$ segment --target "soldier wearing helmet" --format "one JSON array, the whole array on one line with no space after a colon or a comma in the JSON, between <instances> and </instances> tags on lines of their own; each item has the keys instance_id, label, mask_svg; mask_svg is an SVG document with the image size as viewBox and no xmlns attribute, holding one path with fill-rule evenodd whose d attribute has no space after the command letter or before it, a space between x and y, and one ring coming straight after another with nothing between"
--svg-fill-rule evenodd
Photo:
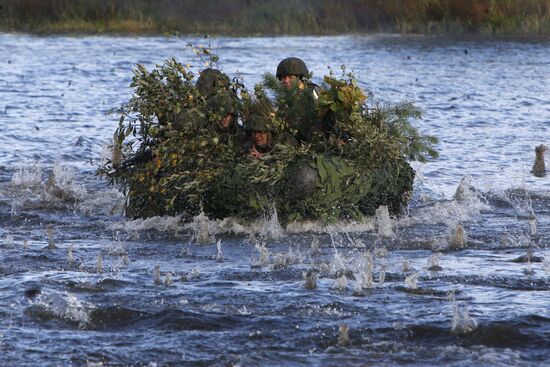
<instances>
[{"instance_id":1,"label":"soldier wearing helmet","mask_svg":"<svg viewBox=\"0 0 550 367\"><path fill-rule=\"evenodd\" d=\"M319 86L309 82L310 73L304 61L299 58L293 57L283 59L278 65L276 72L276 76L286 89L290 89L293 85L297 85L299 89L303 89L307 87L312 93L313 98L317 100L319 96L320 92Z\"/></svg>"},{"instance_id":2,"label":"soldier wearing helmet","mask_svg":"<svg viewBox=\"0 0 550 367\"><path fill-rule=\"evenodd\" d=\"M250 157L259 158L264 154L270 152L275 144L280 144L297 145L298 141L290 134L283 132L276 134L273 124L275 116L273 107L269 101L262 98L260 98L253 102L248 115L245 120L244 127L247 134L247 141L244 146L245 154Z\"/></svg>"},{"instance_id":3,"label":"soldier wearing helmet","mask_svg":"<svg viewBox=\"0 0 550 367\"><path fill-rule=\"evenodd\" d=\"M214 124L214 128L220 133L222 137L235 136L242 142L243 138L242 128L237 122L239 107L239 102L231 88L231 83L229 77L218 69L207 68L201 71L196 83L196 88L206 100L206 112L208 120Z\"/></svg>"},{"instance_id":4,"label":"soldier wearing helmet","mask_svg":"<svg viewBox=\"0 0 550 367\"><path fill-rule=\"evenodd\" d=\"M261 157L265 153L269 152L272 148L273 130L266 120L266 117L261 115L260 113L253 113L247 121L245 127L248 137L248 141L245 147L246 155L250 157L257 158Z\"/></svg>"},{"instance_id":5,"label":"soldier wearing helmet","mask_svg":"<svg viewBox=\"0 0 550 367\"><path fill-rule=\"evenodd\" d=\"M321 93L321 88L316 84L309 82L310 73L304 61L299 58L293 57L289 57L284 59L277 65L276 76L284 89L290 90L296 88L304 92L292 95L303 96L303 93L311 97L306 99L300 98L292 98L286 103L295 107L294 103L299 103L306 110L310 110L317 102ZM321 119L311 116L304 116L289 122L293 129L298 140L309 143L312 139L314 133L320 133L324 134L328 127Z\"/></svg>"},{"instance_id":6,"label":"soldier wearing helmet","mask_svg":"<svg viewBox=\"0 0 550 367\"><path fill-rule=\"evenodd\" d=\"M209 120L213 120L217 123L217 127L224 129L230 126L232 122L236 119L237 110L235 104L237 98L232 98L230 88L230 80L228 76L219 70L208 68L201 71L196 83L197 90L205 97L207 104L207 115Z\"/></svg>"},{"instance_id":7,"label":"soldier wearing helmet","mask_svg":"<svg viewBox=\"0 0 550 367\"><path fill-rule=\"evenodd\" d=\"M196 86L200 93L205 96L216 94L221 91L228 91L230 88L230 80L228 76L219 70L211 68L206 68L199 73L199 78L197 79Z\"/></svg>"}]
</instances>

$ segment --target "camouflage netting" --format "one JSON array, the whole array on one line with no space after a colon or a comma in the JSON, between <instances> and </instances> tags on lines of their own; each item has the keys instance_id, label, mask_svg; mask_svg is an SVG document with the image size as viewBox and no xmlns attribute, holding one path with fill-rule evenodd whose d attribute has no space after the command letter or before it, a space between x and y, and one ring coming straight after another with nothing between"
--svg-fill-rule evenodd
<instances>
[{"instance_id":1,"label":"camouflage netting","mask_svg":"<svg viewBox=\"0 0 550 367\"><path fill-rule=\"evenodd\" d=\"M150 72L138 64L133 79L134 95L124 109L114 136L113 157L99 171L124 188L127 201L126 212L129 217L182 214L193 216L203 211L211 218L236 217L250 219L271 213L275 207L282 222L304 219L319 219L330 221L346 218L359 219L364 215L371 215L379 205L388 205L391 212L397 213L407 204L413 184L414 172L406 160L424 161L438 155L432 148L436 141L434 137L421 135L410 125L409 119L420 117L420 112L410 104L385 107L367 107L365 94L357 85L352 75L343 73L342 77L326 76L322 88L309 84L297 84L289 89L284 89L273 75L267 73L251 94L236 80L223 79L221 83L209 83L210 89L205 93L203 79L198 84L190 68L170 59ZM270 149L259 158L247 157L245 132L259 125L273 137ZM218 123L230 112L235 116L230 127L223 130ZM313 98L314 90L320 98ZM244 128L235 121L244 123Z\"/></svg>"}]
</instances>

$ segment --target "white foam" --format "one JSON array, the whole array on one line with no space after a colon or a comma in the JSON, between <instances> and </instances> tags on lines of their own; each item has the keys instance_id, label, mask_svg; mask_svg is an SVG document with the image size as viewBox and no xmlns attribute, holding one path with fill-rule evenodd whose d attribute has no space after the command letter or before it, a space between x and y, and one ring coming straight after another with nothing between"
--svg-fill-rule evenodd
<instances>
[{"instance_id":1,"label":"white foam","mask_svg":"<svg viewBox=\"0 0 550 367\"><path fill-rule=\"evenodd\" d=\"M285 229L287 233L328 233L332 232L353 233L373 232L376 228L375 216L370 217L364 217L362 221L358 222L357 221L341 220L334 223L328 224L321 221L308 221L308 220L297 222L292 222L287 225Z\"/></svg>"},{"instance_id":2,"label":"white foam","mask_svg":"<svg viewBox=\"0 0 550 367\"><path fill-rule=\"evenodd\" d=\"M12 186L27 187L40 186L42 183L42 168L35 166L28 168L19 168L17 172L15 172L10 183Z\"/></svg>"},{"instance_id":3,"label":"white foam","mask_svg":"<svg viewBox=\"0 0 550 367\"><path fill-rule=\"evenodd\" d=\"M53 168L52 172L49 176L44 188L44 193L46 200L53 201L77 201L86 195L86 191L83 186L75 181L74 173L74 169L68 166L62 165L60 163L56 163Z\"/></svg>"},{"instance_id":4,"label":"white foam","mask_svg":"<svg viewBox=\"0 0 550 367\"><path fill-rule=\"evenodd\" d=\"M90 322L90 313L95 307L93 304L81 301L75 296L69 293L56 293L46 294L42 293L33 303L33 305L44 308L55 316L69 321L78 323L81 328L87 326Z\"/></svg>"},{"instance_id":5,"label":"white foam","mask_svg":"<svg viewBox=\"0 0 550 367\"><path fill-rule=\"evenodd\" d=\"M128 232L143 232L154 229L163 232L173 232L178 233L185 228L184 227L181 216L154 216L156 217L144 218L145 219L139 218L134 220L130 220L115 223L109 226L109 229L114 230L118 230Z\"/></svg>"},{"instance_id":6,"label":"white foam","mask_svg":"<svg viewBox=\"0 0 550 367\"><path fill-rule=\"evenodd\" d=\"M509 189L504 192L504 197L514 209L518 218L521 219L536 219L536 216L532 207L532 203L531 196L528 190L522 187L523 188Z\"/></svg>"},{"instance_id":7,"label":"white foam","mask_svg":"<svg viewBox=\"0 0 550 367\"><path fill-rule=\"evenodd\" d=\"M419 273L415 273L410 275L405 278L405 286L409 289L417 289L418 285L418 278L420 274Z\"/></svg>"},{"instance_id":8,"label":"white foam","mask_svg":"<svg viewBox=\"0 0 550 367\"><path fill-rule=\"evenodd\" d=\"M56 163L45 182L42 181L42 168L36 166L24 169L19 169L13 176L7 191L13 199L11 204L12 208L12 214L16 214L22 209L47 209L51 208L58 209L79 209L76 204L84 200L88 195L87 191L83 185L75 180L74 168Z\"/></svg>"},{"instance_id":9,"label":"white foam","mask_svg":"<svg viewBox=\"0 0 550 367\"><path fill-rule=\"evenodd\" d=\"M491 209L486 200L475 187L471 177L465 176L460 183L452 200L439 201L431 205L420 208L411 213L411 217L402 217L397 220L396 225L400 227L404 227L413 226L417 224L445 224L448 226L454 226L459 222L463 222L475 219L479 217L482 211Z\"/></svg>"},{"instance_id":10,"label":"white foam","mask_svg":"<svg viewBox=\"0 0 550 367\"><path fill-rule=\"evenodd\" d=\"M8 233L2 242L2 246L5 247L13 247L14 243L15 243L13 239L13 235Z\"/></svg>"}]
</instances>

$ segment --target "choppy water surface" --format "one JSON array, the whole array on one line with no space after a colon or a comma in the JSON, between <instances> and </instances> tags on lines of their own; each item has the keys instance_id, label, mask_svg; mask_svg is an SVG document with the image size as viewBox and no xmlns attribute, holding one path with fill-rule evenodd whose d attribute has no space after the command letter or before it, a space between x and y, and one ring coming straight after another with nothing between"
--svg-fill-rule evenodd
<instances>
[{"instance_id":1,"label":"choppy water surface","mask_svg":"<svg viewBox=\"0 0 550 367\"><path fill-rule=\"evenodd\" d=\"M218 39L213 42L221 57L221 67L233 76L240 72L249 88L267 71L274 71L278 61L288 56L302 56L319 79L331 67L346 64L373 95L371 100L383 103L411 100L423 109L426 117L416 124L422 131L439 136L441 159L416 167L418 176L409 215L391 220L381 215L359 224L344 223L328 226L308 222L282 229L275 218L261 218L249 226L231 219L215 222L199 216L191 224L172 218L129 221L120 216L121 195L94 175L90 159L97 160L116 126L116 117L107 113L128 99L132 66L140 62L150 67L171 55L200 67L184 44L201 40L172 38L42 37L0 34L0 287L0 365L129 365L354 366L373 365L536 366L550 364L550 177L536 178L530 174L536 144L550 143L550 43L391 37L273 38Z\"/></svg>"}]
</instances>

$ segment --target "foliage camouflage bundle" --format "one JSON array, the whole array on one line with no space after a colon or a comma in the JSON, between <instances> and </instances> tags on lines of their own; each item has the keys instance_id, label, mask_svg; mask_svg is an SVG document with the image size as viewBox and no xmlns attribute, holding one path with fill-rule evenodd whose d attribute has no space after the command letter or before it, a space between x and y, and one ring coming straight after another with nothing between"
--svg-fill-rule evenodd
<instances>
[{"instance_id":1,"label":"foliage camouflage bundle","mask_svg":"<svg viewBox=\"0 0 550 367\"><path fill-rule=\"evenodd\" d=\"M123 184L127 200L127 215L134 217L140 217L187 212L195 213L201 209L203 192L226 166L233 161L238 150L233 141L229 140L222 144L222 138L209 124L210 120L216 121L219 117L219 111L213 111L195 86L194 75L187 67L171 59L149 73L141 64L135 70L131 86L135 88L135 93L125 108L114 136L114 150L122 153L121 159L112 159L100 171L109 176L112 182Z\"/></svg>"},{"instance_id":2,"label":"foliage camouflage bundle","mask_svg":"<svg viewBox=\"0 0 550 367\"><path fill-rule=\"evenodd\" d=\"M109 176L112 182L123 184L127 200L127 215L134 217L184 213L193 216L203 211L210 217L225 217L256 218L276 209L283 222L304 219L320 219L328 221L344 218L360 219L364 214L372 214L379 205L388 205L393 212L398 212L407 201L415 174L406 159L424 161L437 155L433 148L436 138L419 134L408 120L422 116L412 104L368 108L365 95L351 74L343 73L342 77L326 76L322 88L309 84L285 89L273 75L267 73L251 94L235 79L228 88L218 93L231 93L245 127L259 117L275 139L271 151L256 159L245 156L242 141L215 127L224 114L211 106L195 85L195 74L172 58L150 72L138 64L132 82L136 92L125 108L114 136L115 157L101 168L100 172ZM294 175L306 165L317 174L316 190L302 199L293 198ZM313 89L319 92L318 101L311 97Z\"/></svg>"}]
</instances>

